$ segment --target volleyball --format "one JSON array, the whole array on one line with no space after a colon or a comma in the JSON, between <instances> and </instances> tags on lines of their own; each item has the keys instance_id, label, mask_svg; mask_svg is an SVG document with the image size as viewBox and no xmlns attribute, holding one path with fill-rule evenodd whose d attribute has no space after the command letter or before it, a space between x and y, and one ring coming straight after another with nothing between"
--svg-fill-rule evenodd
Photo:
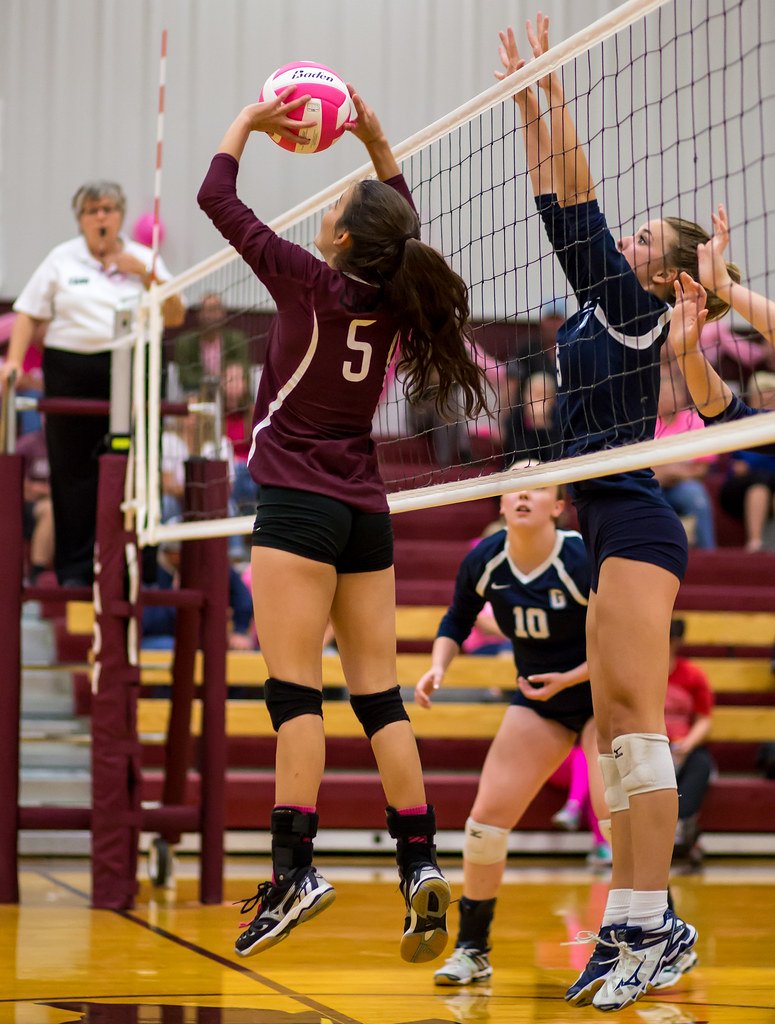
<instances>
[{"instance_id":1,"label":"volleyball","mask_svg":"<svg viewBox=\"0 0 775 1024\"><path fill-rule=\"evenodd\" d=\"M300 139L298 144L274 134L269 137L283 149L296 153L313 153L325 150L341 137L346 123L356 119L356 113L346 84L334 71L322 64L306 61L300 61L284 65L269 76L261 91L260 101L272 100L286 88L294 86L296 91L287 98L291 100L301 95L309 94L310 98L305 105L291 112L288 116L296 120L313 121L314 125L304 130L308 140Z\"/></svg>"}]
</instances>

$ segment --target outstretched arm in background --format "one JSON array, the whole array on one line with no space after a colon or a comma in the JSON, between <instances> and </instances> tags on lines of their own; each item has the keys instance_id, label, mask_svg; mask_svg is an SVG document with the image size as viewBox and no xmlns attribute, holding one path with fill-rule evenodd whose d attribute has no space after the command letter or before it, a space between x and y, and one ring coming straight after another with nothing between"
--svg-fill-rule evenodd
<instances>
[{"instance_id":1,"label":"outstretched arm in background","mask_svg":"<svg viewBox=\"0 0 775 1024\"><path fill-rule=\"evenodd\" d=\"M675 284L676 299L670 326L668 341L675 355L692 399L699 413L706 418L713 418L722 414L733 400L733 393L705 358L699 346L699 338L707 315L705 289L685 272Z\"/></svg>"},{"instance_id":2,"label":"outstretched arm in background","mask_svg":"<svg viewBox=\"0 0 775 1024\"><path fill-rule=\"evenodd\" d=\"M775 303L763 296L734 281L730 275L728 266L723 255L729 243L729 223L725 208L720 203L717 214L712 214L714 230L713 238L698 247L699 280L702 285L730 304L735 311L749 322L770 344L775 345Z\"/></svg>"}]
</instances>

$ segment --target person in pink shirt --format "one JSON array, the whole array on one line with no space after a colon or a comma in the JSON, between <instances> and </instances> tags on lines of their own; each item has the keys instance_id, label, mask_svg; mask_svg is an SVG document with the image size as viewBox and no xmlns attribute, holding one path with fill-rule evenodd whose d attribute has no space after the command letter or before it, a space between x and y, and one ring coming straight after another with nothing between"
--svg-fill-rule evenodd
<instances>
[{"instance_id":1,"label":"person in pink shirt","mask_svg":"<svg viewBox=\"0 0 775 1024\"><path fill-rule=\"evenodd\" d=\"M691 516L694 520L694 536L689 538L690 544L697 549L712 549L716 547L714 518L712 500L703 480L714 460L713 455L654 467L654 473L662 488L665 498L679 516ZM665 437L684 432L703 428L703 423L698 414L691 408L680 375L670 373L669 364L664 364L662 370L655 438Z\"/></svg>"}]
</instances>

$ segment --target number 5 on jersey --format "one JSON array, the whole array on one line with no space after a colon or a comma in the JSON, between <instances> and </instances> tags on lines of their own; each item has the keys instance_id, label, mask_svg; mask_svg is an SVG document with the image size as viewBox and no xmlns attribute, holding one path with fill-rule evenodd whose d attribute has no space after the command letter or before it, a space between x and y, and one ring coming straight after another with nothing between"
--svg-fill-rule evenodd
<instances>
[{"instance_id":1,"label":"number 5 on jersey","mask_svg":"<svg viewBox=\"0 0 775 1024\"><path fill-rule=\"evenodd\" d=\"M350 382L359 382L365 379L369 372L372 354L372 345L367 342L361 341L356 338L356 333L359 327L366 327L374 324L376 320L367 320L353 319L350 324L346 343L349 350L360 354L360 366L355 370L355 360L346 360L343 365L342 371L344 379Z\"/></svg>"}]
</instances>

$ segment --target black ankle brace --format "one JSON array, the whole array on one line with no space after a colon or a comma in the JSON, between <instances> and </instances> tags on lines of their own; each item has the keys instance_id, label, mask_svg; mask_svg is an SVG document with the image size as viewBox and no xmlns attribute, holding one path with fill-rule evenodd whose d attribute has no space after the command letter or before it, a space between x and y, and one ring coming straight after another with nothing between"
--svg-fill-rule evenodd
<instances>
[{"instance_id":1,"label":"black ankle brace","mask_svg":"<svg viewBox=\"0 0 775 1024\"><path fill-rule=\"evenodd\" d=\"M456 945L466 948L474 948L481 952L489 952L489 933L495 910L496 898L485 900L473 900L463 896L459 903L459 930Z\"/></svg>"},{"instance_id":2,"label":"black ankle brace","mask_svg":"<svg viewBox=\"0 0 775 1024\"><path fill-rule=\"evenodd\" d=\"M287 880L290 873L295 869L308 867L312 864L313 848L313 840L317 832L318 818L317 813L303 812L292 808L279 806L273 810L271 818L272 846L272 859L275 881L281 884Z\"/></svg>"}]
</instances>

